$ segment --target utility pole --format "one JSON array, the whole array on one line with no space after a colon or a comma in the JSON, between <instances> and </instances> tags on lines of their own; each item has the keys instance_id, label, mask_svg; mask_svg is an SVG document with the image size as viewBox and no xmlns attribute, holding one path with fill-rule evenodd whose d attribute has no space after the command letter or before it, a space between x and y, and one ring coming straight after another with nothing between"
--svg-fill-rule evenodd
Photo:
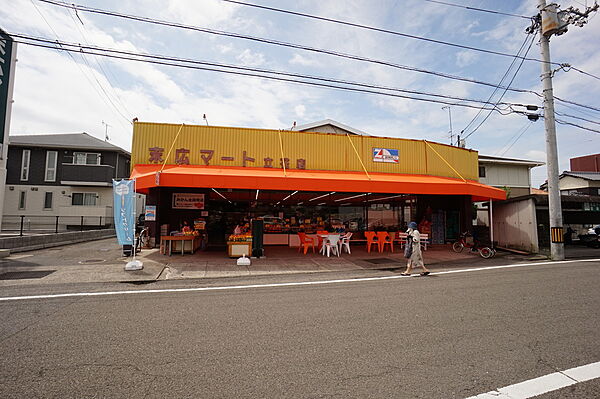
<instances>
[{"instance_id":1,"label":"utility pole","mask_svg":"<svg viewBox=\"0 0 600 399\"><path fill-rule=\"evenodd\" d=\"M449 123L450 131L449 129L450 139L450 145L453 145L453 133L451 117L451 107L449 106L443 106L442 109L448 109L449 119ZM457 144L458 146L458 141Z\"/></svg>"},{"instance_id":2,"label":"utility pole","mask_svg":"<svg viewBox=\"0 0 600 399\"><path fill-rule=\"evenodd\" d=\"M551 259L556 260L564 260L563 220L559 184L559 166L557 148L552 77L554 73L551 68L549 40L552 35L560 35L566 32L570 23L579 26L583 26L589 14L598 9L598 5L589 8L583 13L571 7L564 11L557 12L557 5L553 3L548 5L545 0L538 0L538 7L541 17L541 26L540 45L542 61L542 71L541 80L543 85L544 107L544 118L546 137L547 169L548 180L549 214L551 246Z\"/></svg>"}]
</instances>

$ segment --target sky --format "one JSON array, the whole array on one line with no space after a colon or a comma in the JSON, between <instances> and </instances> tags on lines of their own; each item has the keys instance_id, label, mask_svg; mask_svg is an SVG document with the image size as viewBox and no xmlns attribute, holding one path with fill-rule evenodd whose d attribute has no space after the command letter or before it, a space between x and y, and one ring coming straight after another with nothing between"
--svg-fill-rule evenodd
<instances>
[{"instance_id":1,"label":"sky","mask_svg":"<svg viewBox=\"0 0 600 399\"><path fill-rule=\"evenodd\" d=\"M501 112L494 112L475 130L489 112L460 106L473 103L451 99L449 109L442 104L368 93L361 93L265 79L79 54L18 44L11 135L85 132L103 140L107 132L110 142L130 151L133 117L141 121L284 129L329 118L376 136L423 139L450 144L450 125L454 137L465 129L466 146L488 155L546 162L544 120L533 122L517 112L525 108L500 106ZM519 65L521 60L462 48L216 0L134 0L74 1L78 5L299 45L379 61L369 62L254 41L72 10L35 0L11 0L0 7L0 28L12 33L136 52L287 72L471 99L488 100L495 87L382 65L381 61L497 85L513 63L506 85ZM246 0L250 3L267 6L513 55L530 45L525 30L531 23L528 19L455 7L424 0L278 0ZM584 27L571 26L566 34L550 38L552 62L565 63L600 78L600 18L594 15ZM556 70L553 79L555 97L600 109L600 80L572 70ZM600 133L560 124L556 125L560 171L569 170L569 158L600 152ZM505 92L502 102L542 106L540 96L529 92L542 93L540 61L524 61L510 86L527 92ZM445 2L529 17L537 14L537 1L449 0ZM597 122L593 123L565 116L557 117L599 131L600 112L557 101L555 111ZM532 168L532 186L537 187L546 180L546 167ZM559 1L562 10L570 6L582 9L591 1ZM541 59L537 36L526 57ZM503 90L498 90L492 98L497 101Z\"/></svg>"}]
</instances>

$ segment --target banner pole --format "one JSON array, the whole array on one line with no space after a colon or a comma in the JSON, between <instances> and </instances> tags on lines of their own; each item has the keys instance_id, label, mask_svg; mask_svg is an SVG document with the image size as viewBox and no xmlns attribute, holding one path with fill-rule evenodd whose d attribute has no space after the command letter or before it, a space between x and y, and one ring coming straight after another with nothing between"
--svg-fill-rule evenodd
<instances>
[{"instance_id":1,"label":"banner pole","mask_svg":"<svg viewBox=\"0 0 600 399\"><path fill-rule=\"evenodd\" d=\"M135 262L136 254L136 243L137 245L136 238L137 221L136 214L136 180L134 177L133 182L133 204L132 208L133 212L133 219L134 219L132 232L133 236L133 262Z\"/></svg>"},{"instance_id":2,"label":"banner pole","mask_svg":"<svg viewBox=\"0 0 600 399\"><path fill-rule=\"evenodd\" d=\"M133 243L132 247L133 255L132 261L128 262L125 267L125 270L128 271L143 270L143 263L136 259L136 226L137 222L136 213L136 178L130 180L132 181L133 191L131 198L132 198L133 202L132 210L133 216L134 221L133 222L132 235L133 233Z\"/></svg>"}]
</instances>

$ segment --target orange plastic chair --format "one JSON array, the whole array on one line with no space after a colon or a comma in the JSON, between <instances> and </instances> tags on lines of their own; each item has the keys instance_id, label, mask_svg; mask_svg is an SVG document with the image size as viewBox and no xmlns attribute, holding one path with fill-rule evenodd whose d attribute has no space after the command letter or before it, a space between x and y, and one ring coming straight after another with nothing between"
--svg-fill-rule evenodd
<instances>
[{"instance_id":1,"label":"orange plastic chair","mask_svg":"<svg viewBox=\"0 0 600 399\"><path fill-rule=\"evenodd\" d=\"M324 241L323 237L319 236L320 235L326 235L330 233L327 231L317 231L318 244L318 248L320 252L323 246L323 241Z\"/></svg>"},{"instance_id":2,"label":"orange plastic chair","mask_svg":"<svg viewBox=\"0 0 600 399\"><path fill-rule=\"evenodd\" d=\"M391 252L394 252L393 245L393 237L389 234L391 233L379 231L381 232L377 232L378 242L378 247L380 254L385 249L385 245L388 244L390 247Z\"/></svg>"},{"instance_id":3,"label":"orange plastic chair","mask_svg":"<svg viewBox=\"0 0 600 399\"><path fill-rule=\"evenodd\" d=\"M369 254L371 251L371 246L374 245L379 245L378 243L378 239L376 236L376 232L372 231L365 231L364 234L367 240L367 250Z\"/></svg>"},{"instance_id":4,"label":"orange plastic chair","mask_svg":"<svg viewBox=\"0 0 600 399\"><path fill-rule=\"evenodd\" d=\"M299 232L298 234L300 241L300 245L298 249L298 253L303 247L304 251L304 254L306 254L309 246L313 247L312 248L313 253L315 253L315 243L314 238L308 236L304 233Z\"/></svg>"}]
</instances>

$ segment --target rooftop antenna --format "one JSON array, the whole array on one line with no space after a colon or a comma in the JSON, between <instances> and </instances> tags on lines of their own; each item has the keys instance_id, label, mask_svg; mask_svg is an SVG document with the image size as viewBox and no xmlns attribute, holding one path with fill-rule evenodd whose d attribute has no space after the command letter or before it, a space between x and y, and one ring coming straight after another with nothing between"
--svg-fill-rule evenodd
<instances>
[{"instance_id":1,"label":"rooftop antenna","mask_svg":"<svg viewBox=\"0 0 600 399\"><path fill-rule=\"evenodd\" d=\"M292 126L290 130L294 130L294 129L296 126L296 121L294 121Z\"/></svg>"},{"instance_id":2,"label":"rooftop antenna","mask_svg":"<svg viewBox=\"0 0 600 399\"><path fill-rule=\"evenodd\" d=\"M102 123L105 127L105 141L109 141L108 130L109 127L113 127L112 126L106 123L102 120Z\"/></svg>"},{"instance_id":3,"label":"rooftop antenna","mask_svg":"<svg viewBox=\"0 0 600 399\"><path fill-rule=\"evenodd\" d=\"M453 145L453 134L451 116L451 107L449 106L443 106L442 109L448 109L449 120L449 124L450 130L449 129L450 139L450 145ZM458 140L457 141L457 145L459 145Z\"/></svg>"},{"instance_id":4,"label":"rooftop antenna","mask_svg":"<svg viewBox=\"0 0 600 399\"><path fill-rule=\"evenodd\" d=\"M207 119L206 114L203 114L203 118L205 121L207 126L209 126L208 120Z\"/></svg>"}]
</instances>

